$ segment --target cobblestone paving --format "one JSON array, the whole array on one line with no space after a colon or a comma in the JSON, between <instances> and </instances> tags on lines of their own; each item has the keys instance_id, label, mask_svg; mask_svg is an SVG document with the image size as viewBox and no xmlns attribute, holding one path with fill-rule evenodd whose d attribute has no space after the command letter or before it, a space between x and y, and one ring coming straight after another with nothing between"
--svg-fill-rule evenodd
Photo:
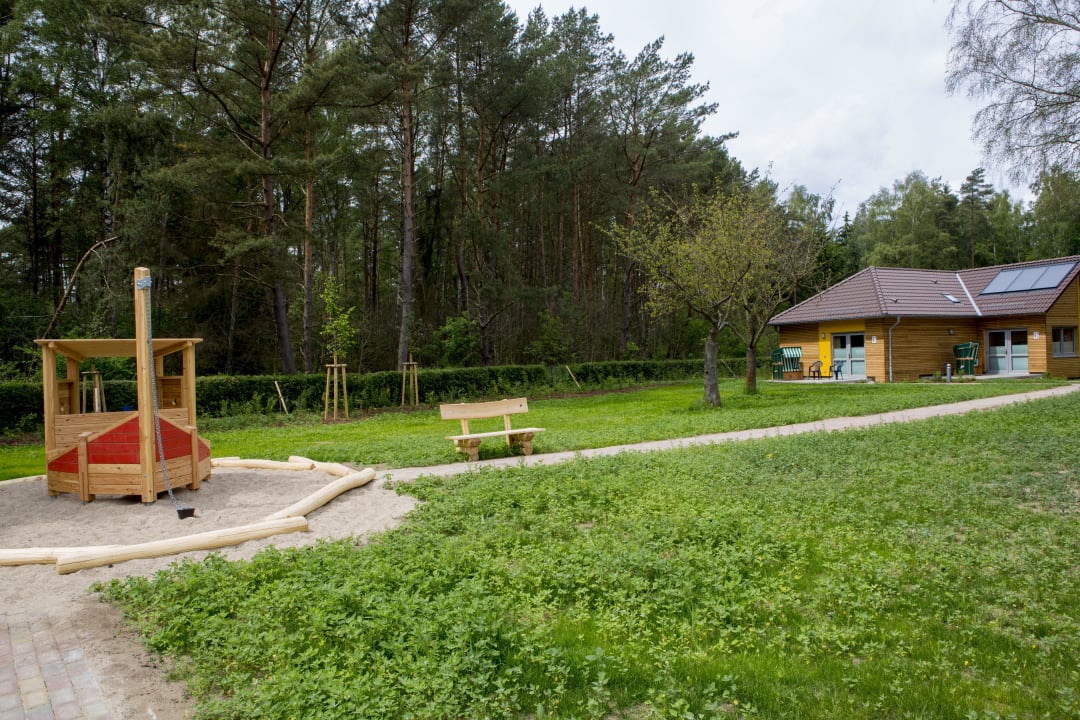
<instances>
[{"instance_id":1,"label":"cobblestone paving","mask_svg":"<svg viewBox=\"0 0 1080 720\"><path fill-rule=\"evenodd\" d=\"M114 716L105 700L96 678L77 643L73 629L68 621L57 621L45 613L31 612L0 613L0 720L113 720Z\"/></svg>"}]
</instances>

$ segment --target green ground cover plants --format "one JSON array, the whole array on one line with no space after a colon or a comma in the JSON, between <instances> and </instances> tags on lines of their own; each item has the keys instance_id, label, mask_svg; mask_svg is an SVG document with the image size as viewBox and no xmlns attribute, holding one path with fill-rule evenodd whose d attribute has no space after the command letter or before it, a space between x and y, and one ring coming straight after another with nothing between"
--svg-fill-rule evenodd
<instances>
[{"instance_id":1,"label":"green ground cover plants","mask_svg":"<svg viewBox=\"0 0 1080 720\"><path fill-rule=\"evenodd\" d=\"M402 527L365 544L349 539L304 549L264 551L248 562L182 562L152 577L113 581L101 593L122 607L152 648L174 659L198 700L200 718L704 718L708 717L843 718L923 717L967 719L1080 717L1080 491L1076 429L1080 397L1073 395L983 413L863 430L575 461L557 466L474 472L446 480L426 479L400 489L426 500Z\"/></svg>"}]
</instances>

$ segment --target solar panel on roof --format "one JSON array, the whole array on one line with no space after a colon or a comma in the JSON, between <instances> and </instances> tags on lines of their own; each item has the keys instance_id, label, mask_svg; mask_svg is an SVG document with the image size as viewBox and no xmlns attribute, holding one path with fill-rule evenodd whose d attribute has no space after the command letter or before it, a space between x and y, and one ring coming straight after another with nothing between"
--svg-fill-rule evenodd
<instances>
[{"instance_id":1,"label":"solar panel on roof","mask_svg":"<svg viewBox=\"0 0 1080 720\"><path fill-rule=\"evenodd\" d=\"M1024 268L1009 287L1009 291L1014 291L1029 290L1034 288L1038 285L1039 279L1045 272L1045 267Z\"/></svg>"},{"instance_id":2,"label":"solar panel on roof","mask_svg":"<svg viewBox=\"0 0 1080 720\"><path fill-rule=\"evenodd\" d=\"M987 286L980 294L993 294L1007 291L1009 286L1020 272L1019 270L1002 270Z\"/></svg>"},{"instance_id":3,"label":"solar panel on roof","mask_svg":"<svg viewBox=\"0 0 1080 720\"><path fill-rule=\"evenodd\" d=\"M980 295L1054 288L1058 286L1073 269L1076 262L1019 269L1002 270L985 288Z\"/></svg>"},{"instance_id":4,"label":"solar panel on roof","mask_svg":"<svg viewBox=\"0 0 1080 720\"><path fill-rule=\"evenodd\" d=\"M1076 263L1063 264L1048 266L1044 274L1040 280L1040 287L1048 288L1049 287L1057 287L1071 271Z\"/></svg>"}]
</instances>

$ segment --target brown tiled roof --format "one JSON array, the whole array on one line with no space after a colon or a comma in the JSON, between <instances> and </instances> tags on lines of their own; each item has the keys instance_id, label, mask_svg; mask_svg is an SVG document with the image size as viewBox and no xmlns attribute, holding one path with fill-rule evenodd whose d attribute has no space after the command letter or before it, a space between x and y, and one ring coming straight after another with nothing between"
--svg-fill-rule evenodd
<instances>
[{"instance_id":1,"label":"brown tiled roof","mask_svg":"<svg viewBox=\"0 0 1080 720\"><path fill-rule=\"evenodd\" d=\"M960 275L971 293L982 316L1002 316L1024 314L1035 314L1047 312L1073 280L1080 274L1080 255L961 271ZM1009 292L986 295L980 294L1003 269L1021 269L1040 266L1067 264L1077 263L1058 285L1052 288L1019 292Z\"/></svg>"},{"instance_id":2,"label":"brown tiled roof","mask_svg":"<svg viewBox=\"0 0 1080 720\"><path fill-rule=\"evenodd\" d=\"M1080 255L1062 258L952 272L948 271L869 267L801 303L773 317L769 324L782 325L810 322L903 316L955 317L996 316L1046 312L1080 272ZM979 295L1002 270L1068 263L1078 262L1060 284L1048 289Z\"/></svg>"}]
</instances>

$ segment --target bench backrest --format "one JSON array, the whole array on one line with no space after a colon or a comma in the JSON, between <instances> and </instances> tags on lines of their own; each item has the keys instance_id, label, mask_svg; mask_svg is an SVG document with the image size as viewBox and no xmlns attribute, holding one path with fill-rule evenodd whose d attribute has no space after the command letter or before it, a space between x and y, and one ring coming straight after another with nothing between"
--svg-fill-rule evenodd
<instances>
[{"instance_id":1,"label":"bench backrest","mask_svg":"<svg viewBox=\"0 0 1080 720\"><path fill-rule=\"evenodd\" d=\"M517 398L477 403L465 403L445 404L440 406L442 420L463 420L489 418L528 412L527 398Z\"/></svg>"}]
</instances>

